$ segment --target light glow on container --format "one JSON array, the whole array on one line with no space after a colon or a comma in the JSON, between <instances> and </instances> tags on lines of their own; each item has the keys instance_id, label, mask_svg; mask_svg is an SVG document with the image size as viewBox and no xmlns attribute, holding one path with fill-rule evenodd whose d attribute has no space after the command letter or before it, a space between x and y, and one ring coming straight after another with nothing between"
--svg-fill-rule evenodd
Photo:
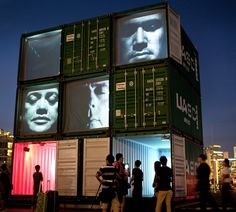
<instances>
[{"instance_id":1,"label":"light glow on container","mask_svg":"<svg viewBox=\"0 0 236 212\"><path fill-rule=\"evenodd\" d=\"M43 181L42 186L44 192L48 190L55 190L55 174L56 152L56 144L55 140L50 142L44 142L44 145L37 143L26 142L22 143L16 143L14 147L13 171L12 178L12 182L13 186L12 195L33 195L33 174L35 171L35 165L40 165L40 170L43 175Z\"/></svg>"}]
</instances>

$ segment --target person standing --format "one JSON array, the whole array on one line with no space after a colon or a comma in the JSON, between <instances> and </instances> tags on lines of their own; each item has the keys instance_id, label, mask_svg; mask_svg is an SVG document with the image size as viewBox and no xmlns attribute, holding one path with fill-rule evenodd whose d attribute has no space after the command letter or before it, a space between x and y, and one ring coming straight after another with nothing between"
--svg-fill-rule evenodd
<instances>
[{"instance_id":1,"label":"person standing","mask_svg":"<svg viewBox=\"0 0 236 212\"><path fill-rule=\"evenodd\" d=\"M231 203L235 208L236 210L236 205L231 195L231 181L232 183L231 177L231 173L229 161L228 159L225 159L223 163L224 168L223 169L221 175L221 189L222 201L223 211L226 211L227 207L227 203Z\"/></svg>"},{"instance_id":2,"label":"person standing","mask_svg":"<svg viewBox=\"0 0 236 212\"><path fill-rule=\"evenodd\" d=\"M123 161L124 159L123 154L119 153L117 153L116 156L116 163L115 161L114 165L117 169L119 174L119 183L118 196L121 203L121 212L125 211L124 210L125 206L126 195L128 194L128 178L130 174L129 168L127 169L125 169Z\"/></svg>"},{"instance_id":3,"label":"person standing","mask_svg":"<svg viewBox=\"0 0 236 212\"><path fill-rule=\"evenodd\" d=\"M157 177L158 177L159 181L159 189L157 197L157 203L156 212L161 212L162 208L163 201L165 201L166 205L166 210L167 212L171 212L171 201L173 194L172 187L171 189L172 173L172 169L167 166L167 159L165 156L161 156L160 158L160 162L162 166L159 169Z\"/></svg>"},{"instance_id":4,"label":"person standing","mask_svg":"<svg viewBox=\"0 0 236 212\"><path fill-rule=\"evenodd\" d=\"M33 177L34 184L33 189L33 206L35 207L37 202L37 198L38 192L42 191L42 186L43 176L41 172L40 171L40 166L38 165L36 165L35 168L36 171L34 172Z\"/></svg>"},{"instance_id":5,"label":"person standing","mask_svg":"<svg viewBox=\"0 0 236 212\"><path fill-rule=\"evenodd\" d=\"M107 212L108 211L110 205L112 211L115 212L119 212L120 208L120 203L118 199L118 196L116 191L117 187L117 179L118 175L117 170L113 165L114 161L114 156L112 155L108 155L106 158L106 166L101 167L98 171L96 175L97 180L99 181L102 187L102 191L99 196L100 196L101 204L101 208L103 212Z\"/></svg>"},{"instance_id":6,"label":"person standing","mask_svg":"<svg viewBox=\"0 0 236 212\"><path fill-rule=\"evenodd\" d=\"M209 202L213 207L215 211L217 211L219 210L216 203L214 199L210 193L210 185L209 181L210 173L210 168L208 164L206 162L207 158L205 154L200 154L198 158L198 161L200 164L197 169L197 191L199 192L199 196L200 202L201 211L206 211L206 203Z\"/></svg>"},{"instance_id":7,"label":"person standing","mask_svg":"<svg viewBox=\"0 0 236 212\"><path fill-rule=\"evenodd\" d=\"M154 175L153 185L152 185L154 189L154 193L156 198L156 211L157 209L157 200L159 188L159 176L158 178L159 169L161 166L161 165L160 161L155 161L154 165L155 177Z\"/></svg>"},{"instance_id":8,"label":"person standing","mask_svg":"<svg viewBox=\"0 0 236 212\"><path fill-rule=\"evenodd\" d=\"M2 201L3 208L6 200L7 201L9 197L10 192L12 188L12 185L10 179L10 174L8 170L7 166L5 163L1 165L1 169L0 180L2 184L3 188Z\"/></svg>"},{"instance_id":9,"label":"person standing","mask_svg":"<svg viewBox=\"0 0 236 212\"><path fill-rule=\"evenodd\" d=\"M143 174L142 170L140 168L141 162L140 160L136 160L135 162L135 166L133 170L132 171L132 177L130 181L131 186L133 183L133 190L132 195L134 199L139 200L142 198L142 188Z\"/></svg>"}]
</instances>

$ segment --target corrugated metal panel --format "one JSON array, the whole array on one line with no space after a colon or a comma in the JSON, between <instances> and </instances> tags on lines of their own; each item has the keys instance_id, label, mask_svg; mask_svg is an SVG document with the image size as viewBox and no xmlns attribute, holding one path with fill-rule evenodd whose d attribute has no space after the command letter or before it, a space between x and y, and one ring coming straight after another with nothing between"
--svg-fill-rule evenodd
<instances>
[{"instance_id":1,"label":"corrugated metal panel","mask_svg":"<svg viewBox=\"0 0 236 212\"><path fill-rule=\"evenodd\" d=\"M93 19L89 20L86 25L86 41L85 41L87 46L86 51L86 72L92 72L106 70L109 68L110 60L110 17L106 16L107 17L100 17Z\"/></svg>"},{"instance_id":2,"label":"corrugated metal panel","mask_svg":"<svg viewBox=\"0 0 236 212\"><path fill-rule=\"evenodd\" d=\"M85 29L84 25L84 21L80 23L68 26L64 29L64 45L63 66L63 74L67 76L74 75L76 75L84 71L85 62L84 45L84 38L85 40L84 33Z\"/></svg>"},{"instance_id":3,"label":"corrugated metal panel","mask_svg":"<svg viewBox=\"0 0 236 212\"><path fill-rule=\"evenodd\" d=\"M141 66L136 68L132 68L116 71L115 70L114 79L113 107L114 109L114 129L133 130L148 130L157 129L157 127L165 127L169 124L168 105L168 67L165 63L161 65L153 65Z\"/></svg>"},{"instance_id":4,"label":"corrugated metal panel","mask_svg":"<svg viewBox=\"0 0 236 212\"><path fill-rule=\"evenodd\" d=\"M192 137L202 141L202 125L201 104L201 99L199 94L184 78L184 77L180 75L174 68L170 69L171 97L171 106L172 126L189 135Z\"/></svg>"},{"instance_id":5,"label":"corrugated metal panel","mask_svg":"<svg viewBox=\"0 0 236 212\"><path fill-rule=\"evenodd\" d=\"M78 165L78 140L65 140L63 141L58 141L57 146L57 151L56 172L56 189L59 193L59 195L64 196L77 196L77 185L78 169L77 171Z\"/></svg>"},{"instance_id":6,"label":"corrugated metal panel","mask_svg":"<svg viewBox=\"0 0 236 212\"><path fill-rule=\"evenodd\" d=\"M168 124L168 77L167 75L168 71L168 67L156 66L149 66L142 69L141 74L142 99L141 122L143 127L153 127L160 126Z\"/></svg>"},{"instance_id":7,"label":"corrugated metal panel","mask_svg":"<svg viewBox=\"0 0 236 212\"><path fill-rule=\"evenodd\" d=\"M139 113L140 107L140 93L139 88L140 86L138 80L139 82L139 75L138 70L134 69L132 70L124 70L120 73L116 73L114 76L114 94L113 98L114 104L113 103L114 109L114 113L115 124L114 122L115 128L127 129L130 128L136 128L140 126L140 115L139 117L140 111Z\"/></svg>"},{"instance_id":8,"label":"corrugated metal panel","mask_svg":"<svg viewBox=\"0 0 236 212\"><path fill-rule=\"evenodd\" d=\"M100 17L86 21L82 21L82 22L65 27L64 34L64 44L63 67L63 72L65 76L73 76L94 73L101 72L110 69L110 19L109 15L104 17Z\"/></svg>"},{"instance_id":9,"label":"corrugated metal panel","mask_svg":"<svg viewBox=\"0 0 236 212\"><path fill-rule=\"evenodd\" d=\"M199 59L198 52L191 41L186 33L182 27L181 29L181 33L182 51L182 66L183 70L182 70L186 78L190 80L190 81L197 90L200 91L200 85L199 66Z\"/></svg>"},{"instance_id":10,"label":"corrugated metal panel","mask_svg":"<svg viewBox=\"0 0 236 212\"><path fill-rule=\"evenodd\" d=\"M174 185L175 193L175 197L184 197L186 194L186 175L185 156L185 141L184 137L181 137L176 135L172 135L172 155L173 167Z\"/></svg>"},{"instance_id":11,"label":"corrugated metal panel","mask_svg":"<svg viewBox=\"0 0 236 212\"><path fill-rule=\"evenodd\" d=\"M185 143L186 161L186 180L187 192L187 196L192 196L197 194L196 189L197 178L196 177L196 170L198 166L198 163L197 159L200 153L201 155L202 151L202 146L198 144L196 144L189 140L185 139Z\"/></svg>"},{"instance_id":12,"label":"corrugated metal panel","mask_svg":"<svg viewBox=\"0 0 236 212\"><path fill-rule=\"evenodd\" d=\"M95 179L96 174L100 167L106 165L105 162L106 157L110 152L110 138L93 138L89 139L85 139L84 142L84 156L83 177L83 196L95 196L97 191L99 187L99 182Z\"/></svg>"}]
</instances>

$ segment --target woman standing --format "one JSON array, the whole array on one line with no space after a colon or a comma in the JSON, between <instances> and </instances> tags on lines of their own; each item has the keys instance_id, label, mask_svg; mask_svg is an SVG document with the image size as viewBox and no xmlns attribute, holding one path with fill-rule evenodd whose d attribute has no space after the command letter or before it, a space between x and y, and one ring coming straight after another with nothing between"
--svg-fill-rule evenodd
<instances>
[{"instance_id":1,"label":"woman standing","mask_svg":"<svg viewBox=\"0 0 236 212\"><path fill-rule=\"evenodd\" d=\"M154 164L154 168L155 174L154 178L153 183L154 192L156 197L156 211L157 209L157 200L159 188L159 183L158 172L161 166L161 163L158 161L157 160Z\"/></svg>"},{"instance_id":2,"label":"woman standing","mask_svg":"<svg viewBox=\"0 0 236 212\"><path fill-rule=\"evenodd\" d=\"M222 201L223 211L226 211L227 205L227 203L231 203L235 208L236 210L236 205L231 195L231 173L229 161L228 159L225 159L223 163L224 168L223 169L221 175L221 187Z\"/></svg>"}]
</instances>

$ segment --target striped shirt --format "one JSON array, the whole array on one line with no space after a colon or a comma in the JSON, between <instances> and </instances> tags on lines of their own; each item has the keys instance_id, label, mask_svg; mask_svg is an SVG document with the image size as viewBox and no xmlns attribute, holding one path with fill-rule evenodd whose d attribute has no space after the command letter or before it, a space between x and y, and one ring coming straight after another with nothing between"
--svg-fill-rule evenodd
<instances>
[{"instance_id":1,"label":"striped shirt","mask_svg":"<svg viewBox=\"0 0 236 212\"><path fill-rule=\"evenodd\" d=\"M115 182L116 178L117 170L114 166L104 166L100 168L97 173L98 173L98 175L102 177L102 182L103 180L102 187L103 188L115 187Z\"/></svg>"}]
</instances>

